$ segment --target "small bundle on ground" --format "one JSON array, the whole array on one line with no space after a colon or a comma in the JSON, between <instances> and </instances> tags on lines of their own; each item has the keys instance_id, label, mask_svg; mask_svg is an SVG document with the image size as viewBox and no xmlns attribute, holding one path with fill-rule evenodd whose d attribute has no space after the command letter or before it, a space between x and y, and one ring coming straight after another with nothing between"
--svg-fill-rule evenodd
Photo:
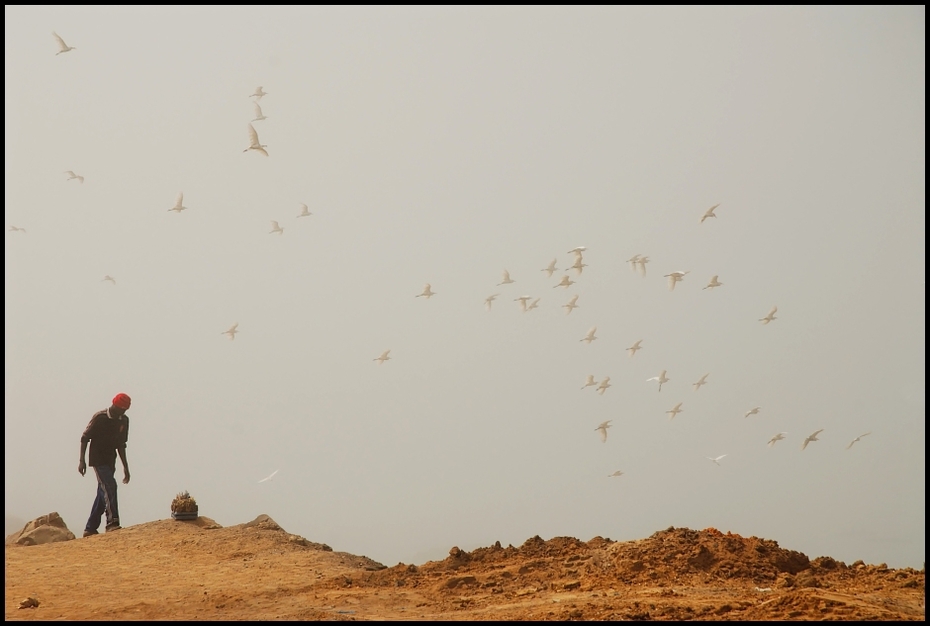
<instances>
[{"instance_id":1,"label":"small bundle on ground","mask_svg":"<svg viewBox=\"0 0 930 626\"><path fill-rule=\"evenodd\" d=\"M171 515L173 519L180 520L190 520L198 518L198 506L196 500L186 491L177 494L171 504Z\"/></svg>"}]
</instances>

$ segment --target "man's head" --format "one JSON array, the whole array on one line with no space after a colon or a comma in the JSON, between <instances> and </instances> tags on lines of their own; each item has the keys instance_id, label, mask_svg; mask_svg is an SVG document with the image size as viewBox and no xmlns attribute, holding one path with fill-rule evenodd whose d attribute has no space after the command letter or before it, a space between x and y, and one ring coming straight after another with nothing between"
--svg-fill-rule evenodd
<instances>
[{"instance_id":1,"label":"man's head","mask_svg":"<svg viewBox=\"0 0 930 626\"><path fill-rule=\"evenodd\" d=\"M113 398L112 403L111 412L121 416L131 406L131 400L129 396L123 393L119 393Z\"/></svg>"}]
</instances>

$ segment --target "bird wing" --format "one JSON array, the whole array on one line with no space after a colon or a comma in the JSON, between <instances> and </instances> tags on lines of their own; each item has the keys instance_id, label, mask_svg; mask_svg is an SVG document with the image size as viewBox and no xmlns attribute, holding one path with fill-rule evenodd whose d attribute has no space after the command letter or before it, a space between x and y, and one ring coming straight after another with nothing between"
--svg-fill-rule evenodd
<instances>
[{"instance_id":1,"label":"bird wing","mask_svg":"<svg viewBox=\"0 0 930 626\"><path fill-rule=\"evenodd\" d=\"M64 172L68 174L72 177L75 178L77 177L74 172L69 170L69 171Z\"/></svg>"},{"instance_id":2,"label":"bird wing","mask_svg":"<svg viewBox=\"0 0 930 626\"><path fill-rule=\"evenodd\" d=\"M227 331L224 332L229 333L235 332L238 326L238 323L234 323Z\"/></svg>"},{"instance_id":3,"label":"bird wing","mask_svg":"<svg viewBox=\"0 0 930 626\"><path fill-rule=\"evenodd\" d=\"M777 311L777 306L773 306L768 315L769 317L774 316L774 315Z\"/></svg>"},{"instance_id":4,"label":"bird wing","mask_svg":"<svg viewBox=\"0 0 930 626\"><path fill-rule=\"evenodd\" d=\"M822 432L823 432L824 429L820 429L816 431L809 437L814 438Z\"/></svg>"},{"instance_id":5,"label":"bird wing","mask_svg":"<svg viewBox=\"0 0 930 626\"><path fill-rule=\"evenodd\" d=\"M671 274L668 276L669 280L669 290L674 290L677 280L674 274Z\"/></svg>"},{"instance_id":6,"label":"bird wing","mask_svg":"<svg viewBox=\"0 0 930 626\"><path fill-rule=\"evenodd\" d=\"M253 102L255 113L256 118L263 117L263 115L262 111L258 102L253 101Z\"/></svg>"},{"instance_id":7,"label":"bird wing","mask_svg":"<svg viewBox=\"0 0 930 626\"><path fill-rule=\"evenodd\" d=\"M596 429L599 433L602 442L606 442L607 436L607 432L606 427L602 426Z\"/></svg>"},{"instance_id":8,"label":"bird wing","mask_svg":"<svg viewBox=\"0 0 930 626\"><path fill-rule=\"evenodd\" d=\"M271 479L277 474L279 470L275 470L274 472L265 478L259 481L258 482L258 483L262 483L267 481Z\"/></svg>"},{"instance_id":9,"label":"bird wing","mask_svg":"<svg viewBox=\"0 0 930 626\"><path fill-rule=\"evenodd\" d=\"M576 295L572 297L569 302L569 305L574 305L576 302L579 296L577 295Z\"/></svg>"},{"instance_id":10,"label":"bird wing","mask_svg":"<svg viewBox=\"0 0 930 626\"><path fill-rule=\"evenodd\" d=\"M271 222L273 230L279 230L280 228L278 222L274 220L271 220Z\"/></svg>"},{"instance_id":11,"label":"bird wing","mask_svg":"<svg viewBox=\"0 0 930 626\"><path fill-rule=\"evenodd\" d=\"M53 36L56 40L58 44L60 49L63 51L68 48L67 44L64 41L57 33L53 31Z\"/></svg>"},{"instance_id":12,"label":"bird wing","mask_svg":"<svg viewBox=\"0 0 930 626\"><path fill-rule=\"evenodd\" d=\"M183 192L180 192L176 201L176 207L181 207L183 204Z\"/></svg>"},{"instance_id":13,"label":"bird wing","mask_svg":"<svg viewBox=\"0 0 930 626\"><path fill-rule=\"evenodd\" d=\"M248 127L248 133L251 146L260 146L259 139L257 132L254 128L251 122Z\"/></svg>"},{"instance_id":14,"label":"bird wing","mask_svg":"<svg viewBox=\"0 0 930 626\"><path fill-rule=\"evenodd\" d=\"M504 270L502 274L502 282L507 282L511 280L510 277L508 270Z\"/></svg>"}]
</instances>

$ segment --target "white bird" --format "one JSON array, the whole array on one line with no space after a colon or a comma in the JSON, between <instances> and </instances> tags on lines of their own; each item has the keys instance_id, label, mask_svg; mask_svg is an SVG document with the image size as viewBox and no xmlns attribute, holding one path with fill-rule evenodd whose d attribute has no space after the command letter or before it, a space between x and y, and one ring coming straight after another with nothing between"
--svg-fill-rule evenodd
<instances>
[{"instance_id":1,"label":"white bird","mask_svg":"<svg viewBox=\"0 0 930 626\"><path fill-rule=\"evenodd\" d=\"M642 277L646 277L646 265L649 261L649 256L642 256L636 263L637 266Z\"/></svg>"},{"instance_id":2,"label":"white bird","mask_svg":"<svg viewBox=\"0 0 930 626\"><path fill-rule=\"evenodd\" d=\"M229 336L230 340L234 340L237 332L238 322L232 325L227 331L223 331L221 334L225 334Z\"/></svg>"},{"instance_id":3,"label":"white bird","mask_svg":"<svg viewBox=\"0 0 930 626\"><path fill-rule=\"evenodd\" d=\"M53 31L53 36L56 40L58 44L59 48L59 52L56 53L56 55L70 51L76 49L76 47L72 47L67 45L64 41L57 33Z\"/></svg>"},{"instance_id":4,"label":"white bird","mask_svg":"<svg viewBox=\"0 0 930 626\"><path fill-rule=\"evenodd\" d=\"M552 274L556 271L558 271L555 266L558 259L553 259L547 267L540 271L547 272L547 277L551 278Z\"/></svg>"},{"instance_id":5,"label":"white bird","mask_svg":"<svg viewBox=\"0 0 930 626\"><path fill-rule=\"evenodd\" d=\"M597 327L595 326L590 328L585 337L580 340L585 342L589 344L594 340L598 339L595 334Z\"/></svg>"},{"instance_id":6,"label":"white bird","mask_svg":"<svg viewBox=\"0 0 930 626\"><path fill-rule=\"evenodd\" d=\"M301 208L301 212L297 217L311 216L312 214L309 210L308 205L302 203L300 204Z\"/></svg>"},{"instance_id":7,"label":"white bird","mask_svg":"<svg viewBox=\"0 0 930 626\"><path fill-rule=\"evenodd\" d=\"M670 420L676 418L677 414L684 411L680 407L684 404L680 401L677 405L665 413L669 415Z\"/></svg>"},{"instance_id":8,"label":"white bird","mask_svg":"<svg viewBox=\"0 0 930 626\"><path fill-rule=\"evenodd\" d=\"M257 121L261 121L267 119L267 117L263 115L263 113L258 102L254 100L253 104L256 117L251 122Z\"/></svg>"},{"instance_id":9,"label":"white bird","mask_svg":"<svg viewBox=\"0 0 930 626\"><path fill-rule=\"evenodd\" d=\"M575 281L572 281L568 275L564 275L561 279L559 283L552 288L561 287L559 286L566 288L575 283Z\"/></svg>"},{"instance_id":10,"label":"white bird","mask_svg":"<svg viewBox=\"0 0 930 626\"><path fill-rule=\"evenodd\" d=\"M499 286L507 284L511 284L515 282L511 278L509 272L505 269L502 274L502 282L497 285Z\"/></svg>"},{"instance_id":11,"label":"white bird","mask_svg":"<svg viewBox=\"0 0 930 626\"><path fill-rule=\"evenodd\" d=\"M583 246L580 246L568 251L568 253L573 253L577 255L579 255L584 252L587 248Z\"/></svg>"},{"instance_id":12,"label":"white bird","mask_svg":"<svg viewBox=\"0 0 930 626\"><path fill-rule=\"evenodd\" d=\"M705 289L718 287L724 285L718 281L718 275L714 275L711 279L707 286L702 289Z\"/></svg>"},{"instance_id":13,"label":"white bird","mask_svg":"<svg viewBox=\"0 0 930 626\"><path fill-rule=\"evenodd\" d=\"M179 213L184 210L188 210L188 207L183 206L183 191L178 196L176 203L172 208L168 209L168 212L174 211Z\"/></svg>"},{"instance_id":14,"label":"white bird","mask_svg":"<svg viewBox=\"0 0 930 626\"><path fill-rule=\"evenodd\" d=\"M716 218L714 211L720 204L718 203L713 206L707 210L701 218L700 223L702 223L708 218Z\"/></svg>"},{"instance_id":15,"label":"white bird","mask_svg":"<svg viewBox=\"0 0 930 626\"><path fill-rule=\"evenodd\" d=\"M109 275L106 275L102 280L101 282L108 281L112 283L114 285L116 285L116 282L114 278Z\"/></svg>"},{"instance_id":16,"label":"white bird","mask_svg":"<svg viewBox=\"0 0 930 626\"><path fill-rule=\"evenodd\" d=\"M608 376L601 381L596 390L596 392L602 395L606 392L607 388L611 387L610 381L610 377Z\"/></svg>"},{"instance_id":17,"label":"white bird","mask_svg":"<svg viewBox=\"0 0 930 626\"><path fill-rule=\"evenodd\" d=\"M862 438L871 434L872 433L868 432L861 435L860 435L849 443L846 448L847 450L851 448L854 444L862 439Z\"/></svg>"},{"instance_id":18,"label":"white bird","mask_svg":"<svg viewBox=\"0 0 930 626\"><path fill-rule=\"evenodd\" d=\"M579 305L576 304L579 296L576 294L570 299L568 303L561 306L567 309L566 315L570 314L574 308L579 308Z\"/></svg>"},{"instance_id":19,"label":"white bird","mask_svg":"<svg viewBox=\"0 0 930 626\"><path fill-rule=\"evenodd\" d=\"M536 298L529 304L524 312L532 310L536 308L538 308L538 303L540 300L540 298Z\"/></svg>"},{"instance_id":20,"label":"white bird","mask_svg":"<svg viewBox=\"0 0 930 626\"><path fill-rule=\"evenodd\" d=\"M690 271L676 271L664 276L665 277L669 278L669 291L674 290L676 283L683 281L684 276Z\"/></svg>"},{"instance_id":21,"label":"white bird","mask_svg":"<svg viewBox=\"0 0 930 626\"><path fill-rule=\"evenodd\" d=\"M248 133L250 144L243 152L247 152L250 150L254 150L262 154L267 157L269 153L264 149L268 146L260 143L258 135L251 122L248 127Z\"/></svg>"},{"instance_id":22,"label":"white bird","mask_svg":"<svg viewBox=\"0 0 930 626\"><path fill-rule=\"evenodd\" d=\"M279 470L275 470L274 472L265 478L257 482L260 484L270 480L277 474Z\"/></svg>"},{"instance_id":23,"label":"white bird","mask_svg":"<svg viewBox=\"0 0 930 626\"><path fill-rule=\"evenodd\" d=\"M378 357L374 359L373 360L373 361L377 361L379 365L383 364L386 360L390 360L391 358L389 354L391 350L386 350Z\"/></svg>"},{"instance_id":24,"label":"white bird","mask_svg":"<svg viewBox=\"0 0 930 626\"><path fill-rule=\"evenodd\" d=\"M579 276L583 271L583 267L589 266L583 262L582 256L578 255L575 260L574 264L567 269L575 269Z\"/></svg>"},{"instance_id":25,"label":"white bird","mask_svg":"<svg viewBox=\"0 0 930 626\"><path fill-rule=\"evenodd\" d=\"M761 406L757 406L755 407L744 414L744 418L748 418L750 415L754 415L758 414L761 409Z\"/></svg>"},{"instance_id":26,"label":"white bird","mask_svg":"<svg viewBox=\"0 0 930 626\"><path fill-rule=\"evenodd\" d=\"M634 273L637 269L637 264L639 260L641 255L637 254L636 255L629 259L628 261L631 265L631 269Z\"/></svg>"},{"instance_id":27,"label":"white bird","mask_svg":"<svg viewBox=\"0 0 930 626\"><path fill-rule=\"evenodd\" d=\"M720 466L719 461L720 460L726 456L728 455L724 454L717 457L716 458L706 457L709 461L710 460L719 466Z\"/></svg>"},{"instance_id":28,"label":"white bird","mask_svg":"<svg viewBox=\"0 0 930 626\"><path fill-rule=\"evenodd\" d=\"M499 294L494 294L490 296L485 299L485 306L486 310L490 312L492 307L492 302L501 294L497 293Z\"/></svg>"},{"instance_id":29,"label":"white bird","mask_svg":"<svg viewBox=\"0 0 930 626\"><path fill-rule=\"evenodd\" d=\"M591 375L588 375L582 388L580 389L583 390L589 386L594 386L598 384L593 374L589 374Z\"/></svg>"},{"instance_id":30,"label":"white bird","mask_svg":"<svg viewBox=\"0 0 930 626\"><path fill-rule=\"evenodd\" d=\"M68 171L63 172L69 175L69 178L66 180L78 180L82 185L84 181L84 177L76 174L72 171L68 170Z\"/></svg>"},{"instance_id":31,"label":"white bird","mask_svg":"<svg viewBox=\"0 0 930 626\"><path fill-rule=\"evenodd\" d=\"M432 296L437 294L431 291L431 287L430 283L426 283L421 294L414 297L426 297L428 300Z\"/></svg>"},{"instance_id":32,"label":"white bird","mask_svg":"<svg viewBox=\"0 0 930 626\"><path fill-rule=\"evenodd\" d=\"M26 229L24 228L17 227L13 225L11 225L9 229L10 232L21 232L26 233Z\"/></svg>"},{"instance_id":33,"label":"white bird","mask_svg":"<svg viewBox=\"0 0 930 626\"><path fill-rule=\"evenodd\" d=\"M693 386L696 392L699 388L706 383L707 385L706 380L710 373L706 373L708 374L703 375L697 382L693 383Z\"/></svg>"},{"instance_id":34,"label":"white bird","mask_svg":"<svg viewBox=\"0 0 930 626\"><path fill-rule=\"evenodd\" d=\"M282 234L283 236L284 229L280 226L278 222L274 220L271 220L272 230L268 232L271 234L275 233Z\"/></svg>"},{"instance_id":35,"label":"white bird","mask_svg":"<svg viewBox=\"0 0 930 626\"><path fill-rule=\"evenodd\" d=\"M777 311L777 306L773 306L768 315L763 318L760 318L758 321L762 322L764 326L765 325L777 318L776 318L775 314Z\"/></svg>"},{"instance_id":36,"label":"white bird","mask_svg":"<svg viewBox=\"0 0 930 626\"><path fill-rule=\"evenodd\" d=\"M264 95L268 95L268 93L267 92L263 92L263 90L262 86L258 86L255 91L250 97L256 97L260 100Z\"/></svg>"},{"instance_id":37,"label":"white bird","mask_svg":"<svg viewBox=\"0 0 930 626\"><path fill-rule=\"evenodd\" d=\"M527 308L527 301L531 300L533 296L521 296L513 300L520 302L520 307L523 312L526 312Z\"/></svg>"},{"instance_id":38,"label":"white bird","mask_svg":"<svg viewBox=\"0 0 930 626\"><path fill-rule=\"evenodd\" d=\"M804 441L801 447L802 452L806 448L809 443L815 441L819 441L817 435L825 429L819 429L807 437Z\"/></svg>"},{"instance_id":39,"label":"white bird","mask_svg":"<svg viewBox=\"0 0 930 626\"><path fill-rule=\"evenodd\" d=\"M638 350L642 349L640 344L641 344L643 340L637 340L632 346L626 349L626 350L630 352L630 357L632 358Z\"/></svg>"},{"instance_id":40,"label":"white bird","mask_svg":"<svg viewBox=\"0 0 930 626\"><path fill-rule=\"evenodd\" d=\"M623 475L625 473L619 470L614 472L613 473L608 475L608 477L618 477Z\"/></svg>"},{"instance_id":41,"label":"white bird","mask_svg":"<svg viewBox=\"0 0 930 626\"><path fill-rule=\"evenodd\" d=\"M774 447L777 442L785 439L786 432L780 432L774 436L769 440L767 445L770 447Z\"/></svg>"},{"instance_id":42,"label":"white bird","mask_svg":"<svg viewBox=\"0 0 930 626\"><path fill-rule=\"evenodd\" d=\"M611 427L610 422L613 420L608 420L601 423L595 430L599 432L602 442L606 442L607 438L607 429Z\"/></svg>"},{"instance_id":43,"label":"white bird","mask_svg":"<svg viewBox=\"0 0 930 626\"><path fill-rule=\"evenodd\" d=\"M647 379L647 382L655 380L659 382L658 390L661 391L661 386L665 383L669 382L670 379L666 377L667 370L662 370L658 376Z\"/></svg>"}]
</instances>

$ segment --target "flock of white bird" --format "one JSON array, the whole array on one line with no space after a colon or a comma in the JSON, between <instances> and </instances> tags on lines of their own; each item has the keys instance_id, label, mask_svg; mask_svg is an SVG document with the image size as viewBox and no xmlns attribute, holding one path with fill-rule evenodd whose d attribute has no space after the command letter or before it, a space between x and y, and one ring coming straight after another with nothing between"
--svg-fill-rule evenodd
<instances>
[{"instance_id":1,"label":"flock of white bird","mask_svg":"<svg viewBox=\"0 0 930 626\"><path fill-rule=\"evenodd\" d=\"M263 113L259 101L267 94L260 85L249 97L253 98L254 117L247 126L249 145L243 152L255 151L268 158L267 145L261 143L253 123L269 119ZM578 246L566 252L574 256L574 262L566 268L565 273L553 287L567 289L576 283L569 275L570 270L575 270L577 276L581 276L585 267L584 254L586 247ZM597 393L602 395L611 387L609 375L598 382L593 374L588 374L581 388L595 387ZM628 259L632 269L645 278L647 273L646 266L650 261L648 256L637 254ZM537 309L540 299L526 294L513 299L524 313ZM668 287L672 292L678 283L683 282L689 271L675 271L663 276L668 279ZM601 441L606 443L612 419L601 423L594 429L600 437ZM78 49L69 45L54 31L53 36L59 48L57 55ZM646 379L646 383L656 381L660 393L663 385L670 381L665 369L656 376ZM818 437L825 429L819 429L807 436L801 444L801 450L805 450L810 443L819 441ZM179 213L189 208L183 205L184 193L179 193L175 204L167 211ZM773 306L768 314L758 320L764 326L776 320L777 306ZM573 295L563 307L568 315L578 306L579 295ZM430 283L426 283L421 293L414 297L429 299L436 295ZM542 270L550 279L558 270L556 257ZM579 341L589 345L597 339L595 325ZM632 359L643 347L641 338L626 349ZM715 210L721 205L716 204L704 212L700 219L702 225L708 218L716 218ZM670 420L684 411L681 401L666 412ZM386 350L372 360L381 365L391 359L391 350ZM492 304L502 293L495 293L484 299L484 306L489 313L492 309ZM221 333L234 340L238 331L238 321ZM516 282L505 268L499 286L511 285ZM705 373L702 377L691 385L696 392L706 384L710 373ZM713 289L724 285L715 274L703 289ZM774 447L777 442L785 439L786 432L778 432L768 442L768 447ZM85 178L68 169L66 181L77 180L81 185ZM272 230L268 233L283 235L284 229L277 221L271 221ZM302 204L298 218L312 215L307 204ZM846 446L847 450L872 433L868 432L857 437ZM759 414L761 407L757 406L744 413L745 418ZM705 457L720 467L720 461L728 455L724 454L716 457ZM107 274L102 280L116 286L116 279ZM8 231L26 233L26 229L11 225ZM612 477L622 476L625 472L618 470L607 476ZM277 469L271 475L259 482L271 480L277 473Z\"/></svg>"}]
</instances>

